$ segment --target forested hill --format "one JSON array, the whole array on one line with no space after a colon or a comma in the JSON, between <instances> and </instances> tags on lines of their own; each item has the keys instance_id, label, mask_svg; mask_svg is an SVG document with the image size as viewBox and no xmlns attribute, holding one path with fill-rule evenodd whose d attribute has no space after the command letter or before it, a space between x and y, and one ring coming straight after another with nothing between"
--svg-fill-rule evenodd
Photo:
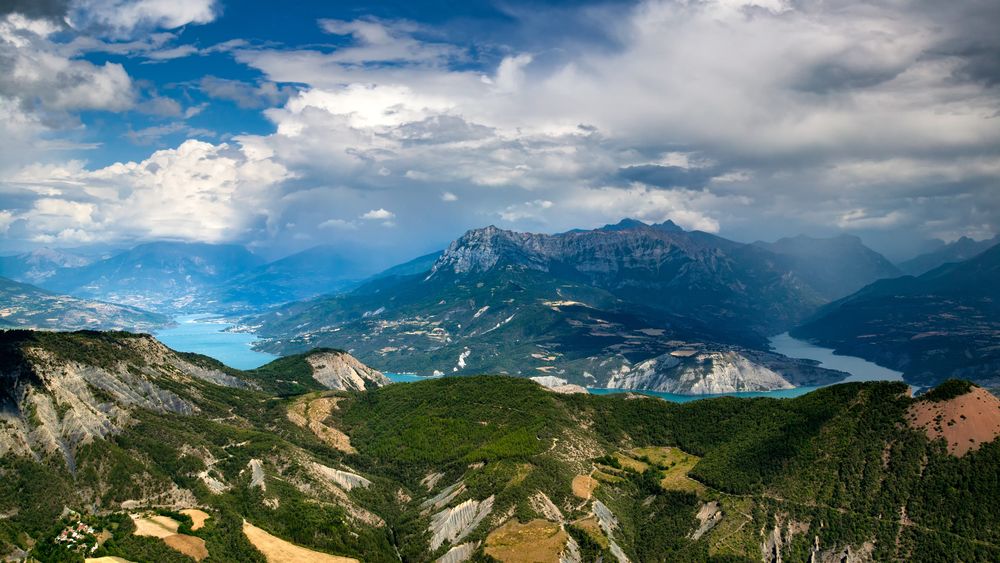
<instances>
[{"instance_id":1,"label":"forested hill","mask_svg":"<svg viewBox=\"0 0 1000 563\"><path fill-rule=\"evenodd\" d=\"M33 333L20 330L0 337L4 393L0 494L0 539L7 554L31 550L43 561L83 559L53 539L68 525L84 524L109 534L95 553L139 561L188 561L173 545L200 547L218 561L263 561L261 550L278 543L366 561L513 560L514 554L564 561L796 561L817 560L996 561L1000 556L1000 448L997 398L966 382L953 382L914 400L902 383L837 384L794 399L715 399L676 404L646 397L557 394L528 380L498 376L455 377L390 385L333 349L282 361L252 373L224 369L198 356L174 353L149 337L119 333ZM175 539L137 535L154 517L181 525ZM184 509L202 510L209 520L196 529Z\"/></svg>"}]
</instances>

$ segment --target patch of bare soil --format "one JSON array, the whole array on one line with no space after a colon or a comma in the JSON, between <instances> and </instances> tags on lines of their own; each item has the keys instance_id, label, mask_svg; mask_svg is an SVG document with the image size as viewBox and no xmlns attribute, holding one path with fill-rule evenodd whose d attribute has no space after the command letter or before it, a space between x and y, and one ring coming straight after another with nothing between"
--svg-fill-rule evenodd
<instances>
[{"instance_id":1,"label":"patch of bare soil","mask_svg":"<svg viewBox=\"0 0 1000 563\"><path fill-rule=\"evenodd\" d=\"M541 519L536 519L522 525L517 520L511 520L490 533L486 539L485 553L490 556L504 563L538 563L547 562L558 563L569 538L559 524Z\"/></svg>"},{"instance_id":2,"label":"patch of bare soil","mask_svg":"<svg viewBox=\"0 0 1000 563\"><path fill-rule=\"evenodd\" d=\"M341 397L323 397L310 400L307 396L290 407L288 411L288 418L298 426L306 427L325 443L336 449L346 453L357 453L350 443L350 439L348 435L324 422L337 407Z\"/></svg>"},{"instance_id":3,"label":"patch of bare soil","mask_svg":"<svg viewBox=\"0 0 1000 563\"><path fill-rule=\"evenodd\" d=\"M180 523L171 518L159 515L144 515L132 514L130 515L135 525L135 530L134 535L164 538L168 536L177 534Z\"/></svg>"},{"instance_id":4,"label":"patch of bare soil","mask_svg":"<svg viewBox=\"0 0 1000 563\"><path fill-rule=\"evenodd\" d=\"M961 457L970 451L977 450L982 444L991 442L1000 436L1000 400L981 387L974 387L968 393L943 401L919 401L910 406L906 416L908 424L913 428L923 430L931 440L945 439L949 454Z\"/></svg>"},{"instance_id":5,"label":"patch of bare soil","mask_svg":"<svg viewBox=\"0 0 1000 563\"><path fill-rule=\"evenodd\" d=\"M592 477L588 475L577 475L572 482L572 491L574 495L580 498L589 500L596 489L599 483Z\"/></svg>"},{"instance_id":6,"label":"patch of bare soil","mask_svg":"<svg viewBox=\"0 0 1000 563\"><path fill-rule=\"evenodd\" d=\"M244 520L243 531L248 539L264 556L269 563L360 563L356 559L332 555L298 546L272 535Z\"/></svg>"}]
</instances>

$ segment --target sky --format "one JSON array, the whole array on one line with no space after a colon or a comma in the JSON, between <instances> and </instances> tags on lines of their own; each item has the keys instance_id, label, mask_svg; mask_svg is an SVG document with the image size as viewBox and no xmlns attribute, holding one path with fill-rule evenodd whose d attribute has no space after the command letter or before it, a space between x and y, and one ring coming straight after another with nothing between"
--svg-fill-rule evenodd
<instances>
[{"instance_id":1,"label":"sky","mask_svg":"<svg viewBox=\"0 0 1000 563\"><path fill-rule=\"evenodd\" d=\"M873 0L680 0L625 2L496 1L276 2L241 0L0 0L0 252L42 247L125 247L155 239L240 244L273 258L323 243L386 265L441 248L467 229L490 225L542 233L596 227L628 216L655 223L663 220L747 242L796 235L855 234L894 259L916 254L929 239L987 238L1000 233L1000 3L993 0Z\"/></svg>"}]
</instances>

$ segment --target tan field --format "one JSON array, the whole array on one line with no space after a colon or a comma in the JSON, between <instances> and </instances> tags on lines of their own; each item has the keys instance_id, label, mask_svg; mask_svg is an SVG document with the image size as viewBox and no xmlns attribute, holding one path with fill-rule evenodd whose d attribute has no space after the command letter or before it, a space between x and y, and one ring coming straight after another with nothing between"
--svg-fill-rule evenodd
<instances>
[{"instance_id":1,"label":"tan field","mask_svg":"<svg viewBox=\"0 0 1000 563\"><path fill-rule=\"evenodd\" d=\"M545 520L536 519L522 525L517 520L511 520L490 533L486 540L486 554L504 563L558 563L569 537L559 524Z\"/></svg>"},{"instance_id":2,"label":"tan field","mask_svg":"<svg viewBox=\"0 0 1000 563\"><path fill-rule=\"evenodd\" d=\"M575 496L584 499L589 500L596 489L598 485L597 481L589 475L577 475L572 482L572 491Z\"/></svg>"},{"instance_id":3,"label":"tan field","mask_svg":"<svg viewBox=\"0 0 1000 563\"><path fill-rule=\"evenodd\" d=\"M665 489L672 490L687 491L699 493L704 491L705 487L700 483L690 478L688 474L698 462L700 458L674 447L645 447L632 450L629 454L649 459L665 473L660 485Z\"/></svg>"},{"instance_id":4,"label":"tan field","mask_svg":"<svg viewBox=\"0 0 1000 563\"><path fill-rule=\"evenodd\" d=\"M332 555L298 546L274 536L244 520L243 531L248 539L265 557L269 563L360 563L356 559Z\"/></svg>"},{"instance_id":5,"label":"tan field","mask_svg":"<svg viewBox=\"0 0 1000 563\"><path fill-rule=\"evenodd\" d=\"M200 561L208 556L208 551L204 540L200 538L193 536L181 534L175 534L163 538L164 543L175 550L191 557L197 561Z\"/></svg>"},{"instance_id":6,"label":"tan field","mask_svg":"<svg viewBox=\"0 0 1000 563\"><path fill-rule=\"evenodd\" d=\"M204 511L197 509L185 509L180 511L181 513L191 517L193 523L191 528L193 532L204 527L205 522L210 516Z\"/></svg>"},{"instance_id":7,"label":"tan field","mask_svg":"<svg viewBox=\"0 0 1000 563\"><path fill-rule=\"evenodd\" d=\"M180 524L177 521L165 516L155 515L144 515L132 514L131 517L136 527L134 534L138 536L145 536L161 538L176 534Z\"/></svg>"},{"instance_id":8,"label":"tan field","mask_svg":"<svg viewBox=\"0 0 1000 563\"><path fill-rule=\"evenodd\" d=\"M199 561L207 557L208 553L204 540L193 536L177 533L180 523L173 519L165 516L150 514L144 515L132 514L131 517L136 527L134 535L160 538L168 546ZM204 524L204 518L200 522ZM196 519L192 515L192 520Z\"/></svg>"}]
</instances>

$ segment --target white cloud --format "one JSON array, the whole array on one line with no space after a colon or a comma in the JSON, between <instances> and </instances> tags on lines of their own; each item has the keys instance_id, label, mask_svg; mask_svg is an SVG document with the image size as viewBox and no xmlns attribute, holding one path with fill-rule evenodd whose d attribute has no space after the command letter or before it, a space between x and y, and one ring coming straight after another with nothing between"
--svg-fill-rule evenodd
<instances>
[{"instance_id":1,"label":"white cloud","mask_svg":"<svg viewBox=\"0 0 1000 563\"><path fill-rule=\"evenodd\" d=\"M14 180L34 187L36 191L47 189L52 196L37 199L31 208L15 215L14 222L20 223L26 237L39 242L76 242L171 239L213 242L236 240L259 228L268 217L278 184L291 177L291 173L258 148L223 144L215 145L190 139L174 149L156 151L145 161L118 163L91 172L79 164L68 166L37 166L25 168Z\"/></svg>"},{"instance_id":2,"label":"white cloud","mask_svg":"<svg viewBox=\"0 0 1000 563\"><path fill-rule=\"evenodd\" d=\"M341 219L332 218L322 222L317 226L321 229L347 229L352 230L357 228L357 226L354 222Z\"/></svg>"},{"instance_id":3,"label":"white cloud","mask_svg":"<svg viewBox=\"0 0 1000 563\"><path fill-rule=\"evenodd\" d=\"M370 220L379 220L386 221L394 219L396 214L383 208L379 208L368 211L360 216L361 219Z\"/></svg>"},{"instance_id":4,"label":"white cloud","mask_svg":"<svg viewBox=\"0 0 1000 563\"><path fill-rule=\"evenodd\" d=\"M213 21L216 16L215 0L75 0L72 4L69 16L72 26L82 29L91 29L113 37L128 37L141 30L158 28L171 29L190 24L204 24Z\"/></svg>"},{"instance_id":5,"label":"white cloud","mask_svg":"<svg viewBox=\"0 0 1000 563\"><path fill-rule=\"evenodd\" d=\"M441 200L445 202L454 202L458 200L458 196L451 192L446 191L441 193Z\"/></svg>"}]
</instances>

